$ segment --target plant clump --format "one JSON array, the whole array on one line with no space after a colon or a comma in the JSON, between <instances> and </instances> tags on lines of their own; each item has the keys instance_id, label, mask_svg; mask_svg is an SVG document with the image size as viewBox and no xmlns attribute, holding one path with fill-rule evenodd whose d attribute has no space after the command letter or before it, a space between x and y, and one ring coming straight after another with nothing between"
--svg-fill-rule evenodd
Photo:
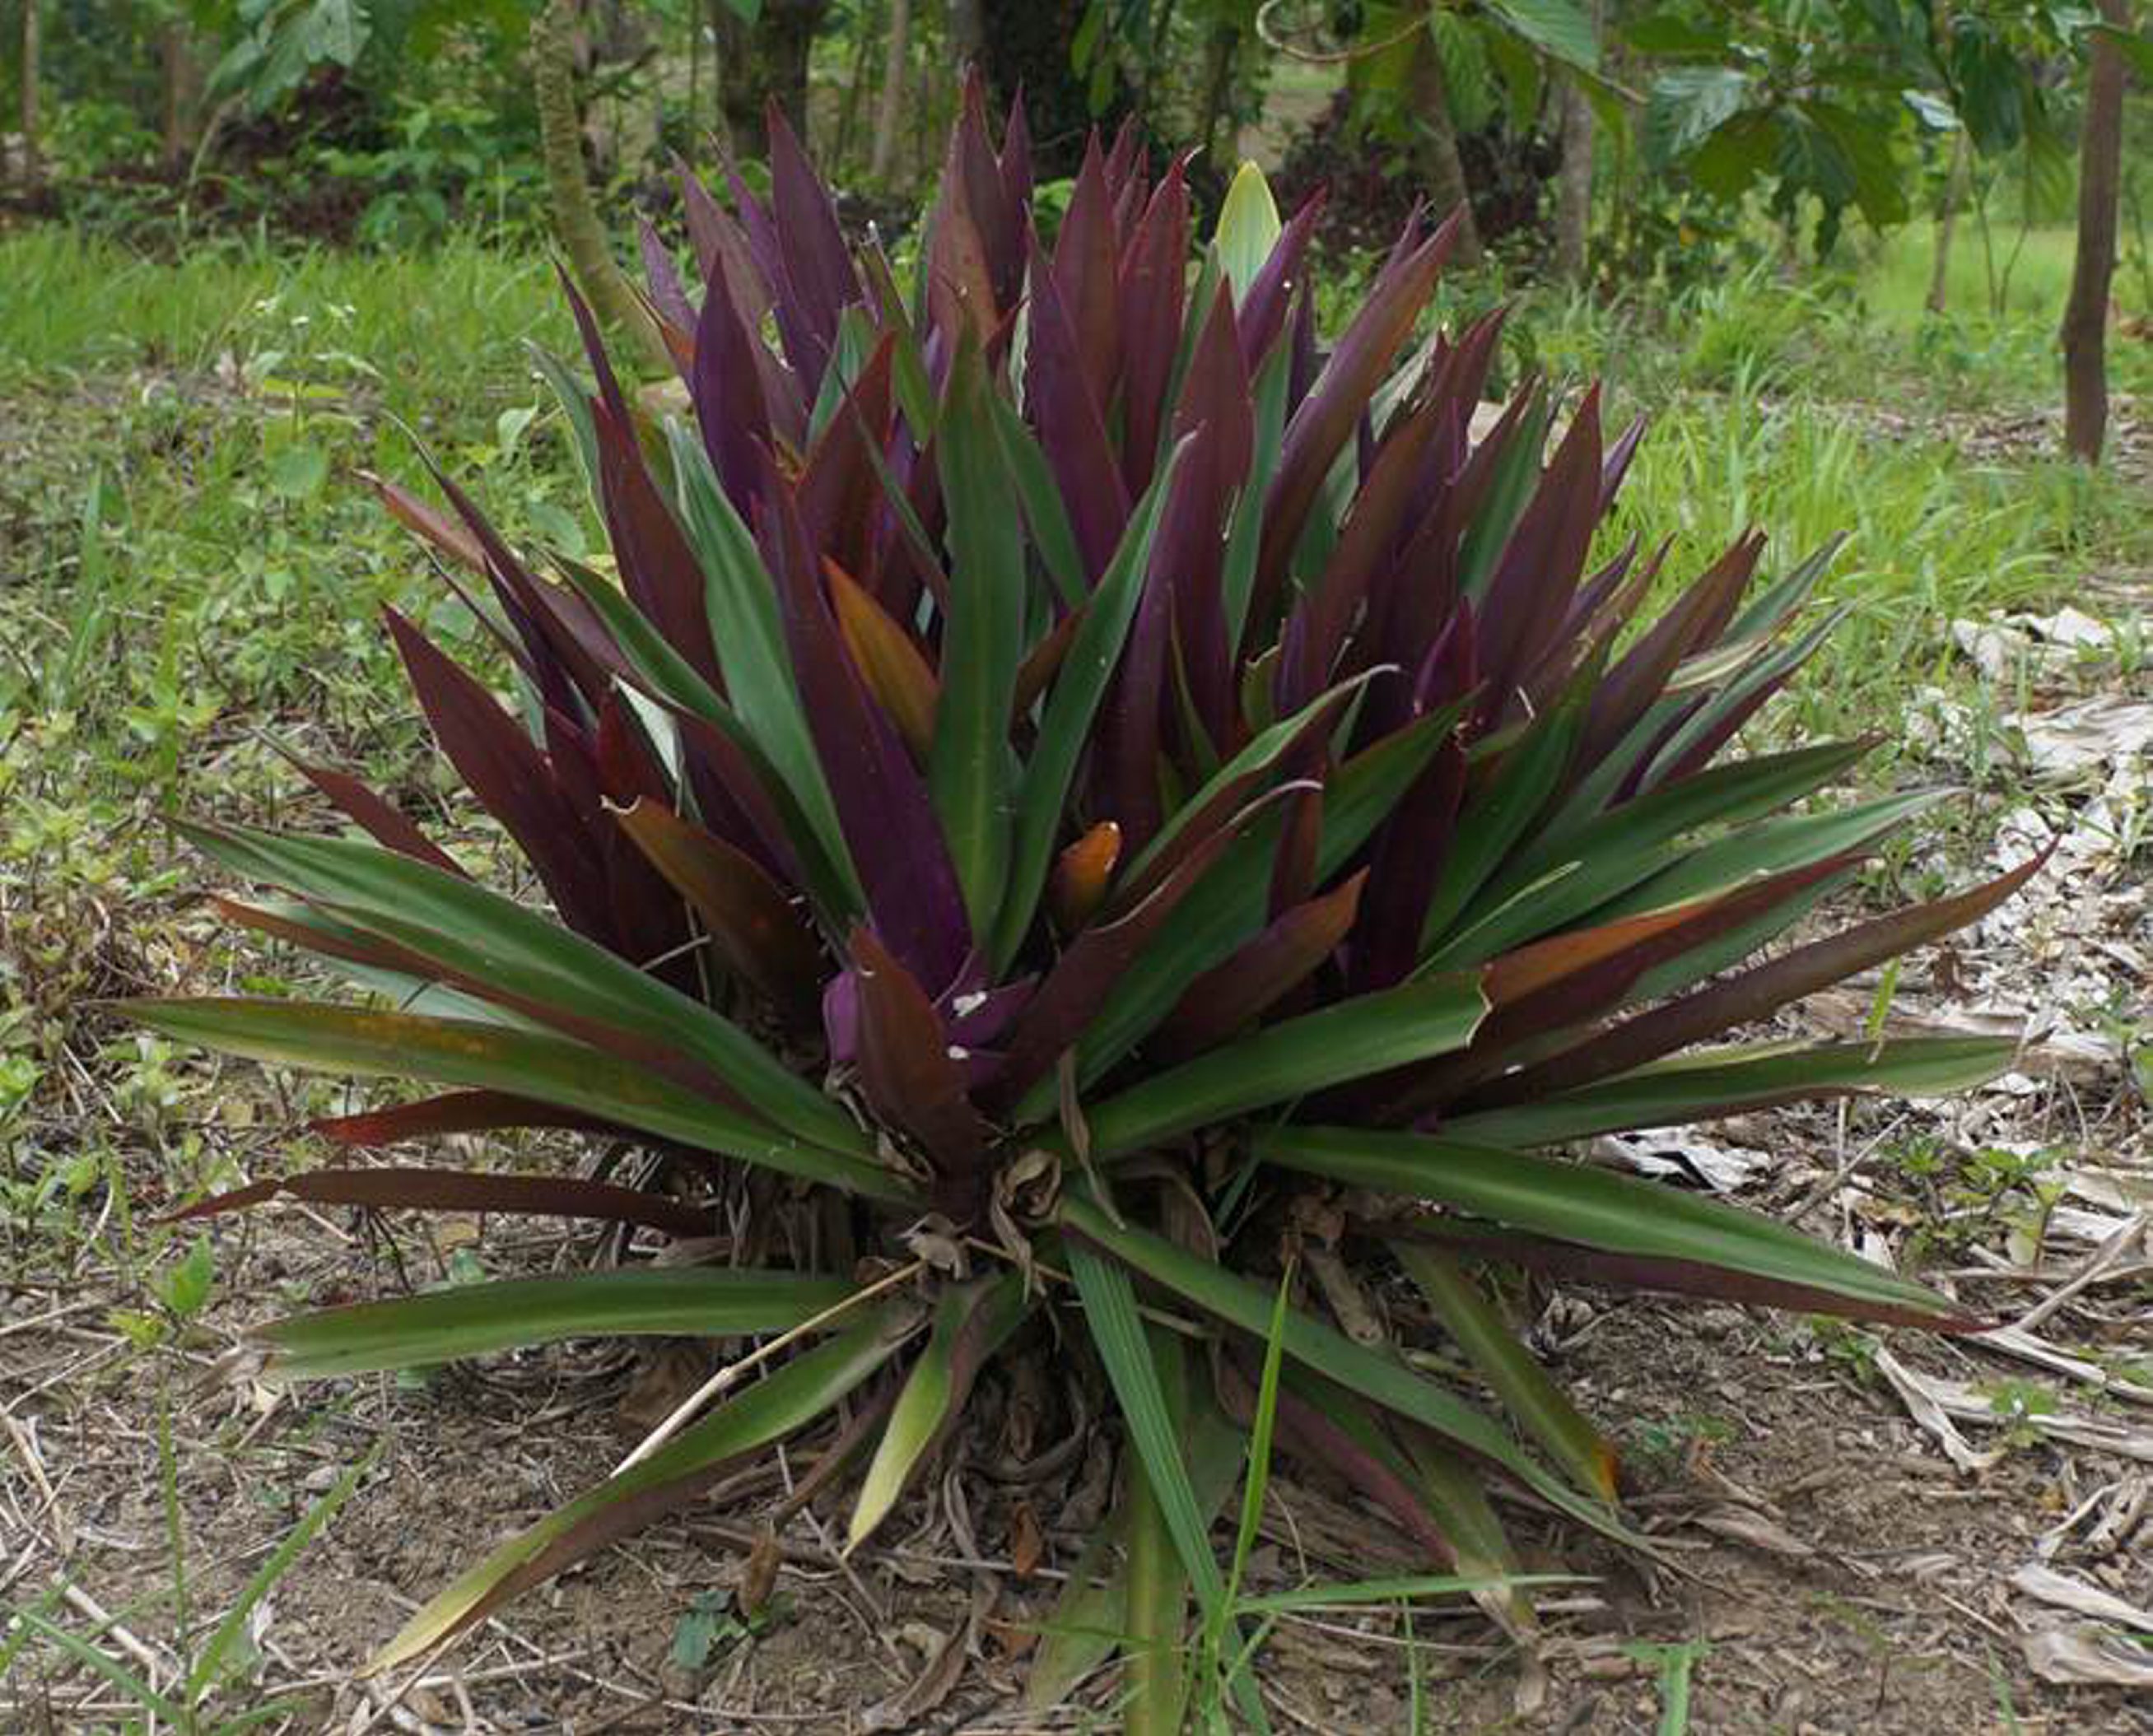
<instances>
[{"instance_id":1,"label":"plant clump","mask_svg":"<svg viewBox=\"0 0 2153 1736\"><path fill-rule=\"evenodd\" d=\"M431 1363L582 1334L690 1334L734 1342L729 1376L615 1475L482 1560L415 1617L379 1661L410 1659L781 1439L822 1443L823 1483L850 1475L849 1543L867 1542L954 1434L988 1370L1023 1364L1091 1388L1124 1433L1119 1504L1038 1664L1048 1693L1126 1637L1157 1720L1191 1595L1214 1647L1238 1620L1209 1526L1239 1478L1262 1479L1270 1448L1345 1480L1518 1636L1534 1616L1491 1495L1520 1490L1580 1525L1624 1539L1614 1451L1510 1329L1502 1282L1516 1272L1952 1330L1970 1322L1921 1284L1733 1206L1570 1160L1567 1142L1813 1097L1960 1089L2008 1064L2008 1042L1737 1043L1730 1033L1981 915L2032 871L1766 953L1935 795L1829 800L1864 744L1748 751L1741 732L1830 631L1806 611L1824 555L1764 581L1757 536L1677 584L1666 550L1601 545L1640 429L1603 430L1599 398L1528 382L1476 436L1502 318L1423 332L1453 229L1412 223L1339 332L1318 332L1308 262L1314 204L1283 222L1250 169L1199 251L1180 165L1153 175L1130 135L1088 153L1051 249L1035 230L1022 114L995 140L975 88L911 268L842 239L827 190L775 117L769 195L683 183L700 297L646 231L647 301L685 397L624 383L578 302L594 389L548 361L611 549L611 567L512 548L446 475L446 510L384 485L500 642L517 691L513 710L410 620L387 622L443 754L528 863L543 904L488 888L388 800L331 767L308 773L354 832L303 836L190 824L209 857L276 896L218 901L235 922L322 956L364 992L349 1002L217 998L135 1003L133 1016L171 1034L276 1064L425 1082L436 1094L316 1124L352 1149L535 1124L589 1129L648 1150L647 1182L422 1168L330 1167L198 1203L200 1215L268 1198L568 1215L622 1226L617 1265L301 1314L263 1328L272 1369L298 1378ZM1417 1291L1471 1380L1440 1379L1402 1354L1372 1297Z\"/></svg>"}]
</instances>

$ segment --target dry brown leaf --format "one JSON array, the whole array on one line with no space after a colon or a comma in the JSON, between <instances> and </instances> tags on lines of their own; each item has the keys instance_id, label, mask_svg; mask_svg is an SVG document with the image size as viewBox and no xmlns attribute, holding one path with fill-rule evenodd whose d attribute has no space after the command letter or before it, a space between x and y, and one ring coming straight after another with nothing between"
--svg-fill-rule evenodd
<instances>
[{"instance_id":1,"label":"dry brown leaf","mask_svg":"<svg viewBox=\"0 0 2153 1736\"><path fill-rule=\"evenodd\" d=\"M2106 1631L2089 1625L2047 1627L2026 1634L2022 1644L2028 1665L2043 1681L2061 1684L2093 1684L2153 1688L2153 1657Z\"/></svg>"}]
</instances>

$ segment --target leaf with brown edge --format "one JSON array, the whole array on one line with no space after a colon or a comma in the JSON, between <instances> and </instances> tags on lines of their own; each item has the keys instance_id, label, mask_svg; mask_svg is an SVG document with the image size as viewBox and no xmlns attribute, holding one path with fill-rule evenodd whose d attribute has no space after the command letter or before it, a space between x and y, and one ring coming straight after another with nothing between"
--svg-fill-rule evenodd
<instances>
[{"instance_id":1,"label":"leaf with brown edge","mask_svg":"<svg viewBox=\"0 0 2153 1736\"><path fill-rule=\"evenodd\" d=\"M1809 1237L1764 1216L1634 1176L1458 1137L1350 1128L1295 1125L1260 1129L1252 1146L1259 1160L1345 1185L1447 1206L1524 1234L1575 1241L1607 1252L1711 1266L1763 1281L1828 1292L1853 1302L1947 1317L1957 1311L1948 1299L1858 1256Z\"/></svg>"},{"instance_id":2,"label":"leaf with brown edge","mask_svg":"<svg viewBox=\"0 0 2153 1736\"><path fill-rule=\"evenodd\" d=\"M392 943L344 928L308 911L303 916L252 904L220 894L210 894L207 902L224 917L237 925L316 953L371 968L386 970L426 981L440 974L424 957Z\"/></svg>"},{"instance_id":3,"label":"leaf with brown edge","mask_svg":"<svg viewBox=\"0 0 2153 1736\"><path fill-rule=\"evenodd\" d=\"M1393 1254L1433 1308L1447 1332L1522 1428L1536 1439L1580 1486L1612 1502L1617 1499L1617 1457L1612 1444L1576 1408L1523 1344L1481 1289L1454 1261L1423 1244L1401 1241L1392 1245Z\"/></svg>"},{"instance_id":4,"label":"leaf with brown edge","mask_svg":"<svg viewBox=\"0 0 2153 1736\"><path fill-rule=\"evenodd\" d=\"M879 1114L916 1140L944 1175L968 1175L977 1170L986 1152L991 1130L966 1097L965 1075L952 1054L941 1018L919 983L868 927L857 926L849 941L859 1006L859 1057L862 1083Z\"/></svg>"},{"instance_id":5,"label":"leaf with brown edge","mask_svg":"<svg viewBox=\"0 0 2153 1736\"><path fill-rule=\"evenodd\" d=\"M1796 902L1805 891L1850 870L1861 857L1854 850L1791 869L1716 896L1556 935L1500 956L1486 967L1482 983L1492 1010L1469 1049L1443 1058L1386 1084L1362 1099L1375 1120L1392 1123L1407 1120L1454 1099L1499 1071L1521 1047L1585 1026L1628 998L1647 973L1725 935L1738 933L1774 911Z\"/></svg>"},{"instance_id":6,"label":"leaf with brown edge","mask_svg":"<svg viewBox=\"0 0 2153 1736\"><path fill-rule=\"evenodd\" d=\"M1089 602L1064 614L1051 630L1029 647L1017 669L1011 711L1012 724L1028 718L1037 701L1059 672L1089 612Z\"/></svg>"},{"instance_id":7,"label":"leaf with brown edge","mask_svg":"<svg viewBox=\"0 0 2153 1736\"><path fill-rule=\"evenodd\" d=\"M445 1094L376 1110L316 1119L307 1123L308 1131L337 1144L350 1147L374 1147L452 1134L463 1134L510 1128L554 1127L591 1131L620 1130L604 1119L507 1093L476 1090Z\"/></svg>"},{"instance_id":8,"label":"leaf with brown edge","mask_svg":"<svg viewBox=\"0 0 2153 1736\"><path fill-rule=\"evenodd\" d=\"M1402 1225L1386 1222L1382 1232L1393 1241L1426 1240L1457 1256L1506 1263L1554 1277L1620 1288L1658 1292L1952 1333L1982 1332L1995 1323L1943 1304L1934 1310L1851 1298L1820 1287L1762 1277L1738 1270L1677 1258L1611 1251L1549 1237L1520 1235L1471 1218L1423 1216Z\"/></svg>"},{"instance_id":9,"label":"leaf with brown edge","mask_svg":"<svg viewBox=\"0 0 2153 1736\"><path fill-rule=\"evenodd\" d=\"M350 1075L418 1078L440 1084L536 1096L674 1142L898 1204L916 1204L916 1192L905 1178L870 1159L812 1145L720 1102L681 1086L654 1069L552 1033L451 1019L300 1002L208 998L121 1002L115 1009L124 1016L178 1039L272 1064Z\"/></svg>"},{"instance_id":10,"label":"leaf with brown edge","mask_svg":"<svg viewBox=\"0 0 2153 1736\"><path fill-rule=\"evenodd\" d=\"M940 695L939 681L909 633L834 561L826 558L823 563L841 634L863 682L895 725L918 763L925 764L934 739L935 714Z\"/></svg>"},{"instance_id":11,"label":"leaf with brown edge","mask_svg":"<svg viewBox=\"0 0 2153 1736\"><path fill-rule=\"evenodd\" d=\"M1494 1109L1580 1088L1626 1073L1687 1046L1764 1018L1782 1006L1978 920L2018 891L2049 859L2051 848L1987 883L1954 896L1903 910L1803 947L1662 1008L1639 1015L1596 1038L1480 1089L1467 1102L1471 1110Z\"/></svg>"},{"instance_id":12,"label":"leaf with brown edge","mask_svg":"<svg viewBox=\"0 0 2153 1736\"><path fill-rule=\"evenodd\" d=\"M1260 802L1250 805L1199 843L1148 896L1126 912L1083 927L1051 969L1015 1025L1000 1069L982 1093L982 1104L992 1113L1003 1114L1050 1071L1062 1055L1082 1038L1093 1016L1185 897L1266 805Z\"/></svg>"},{"instance_id":13,"label":"leaf with brown edge","mask_svg":"<svg viewBox=\"0 0 2153 1736\"><path fill-rule=\"evenodd\" d=\"M168 1215L162 1221L176 1222L221 1215L282 1198L318 1205L582 1218L642 1226L680 1238L709 1236L714 1225L709 1211L663 1195L580 1178L510 1175L410 1167L323 1170L282 1179L265 1180L211 1196ZM458 1096L503 1103L523 1101L494 1093L458 1093ZM426 1108L448 1099L429 1099Z\"/></svg>"},{"instance_id":14,"label":"leaf with brown edge","mask_svg":"<svg viewBox=\"0 0 2153 1736\"><path fill-rule=\"evenodd\" d=\"M615 820L667 881L695 909L725 967L756 989L797 1028L811 1029L819 1018L819 988L828 968L812 931L780 884L745 853L647 797L615 812Z\"/></svg>"}]
</instances>

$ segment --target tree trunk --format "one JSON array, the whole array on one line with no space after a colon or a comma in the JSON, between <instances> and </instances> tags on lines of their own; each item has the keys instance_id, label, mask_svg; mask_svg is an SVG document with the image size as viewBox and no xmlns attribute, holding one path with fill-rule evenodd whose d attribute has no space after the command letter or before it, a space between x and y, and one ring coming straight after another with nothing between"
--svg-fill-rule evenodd
<instances>
[{"instance_id":1,"label":"tree trunk","mask_svg":"<svg viewBox=\"0 0 2153 1736\"><path fill-rule=\"evenodd\" d=\"M945 27L952 55L959 70L984 58L985 42L985 27L982 0L949 0Z\"/></svg>"},{"instance_id":2,"label":"tree trunk","mask_svg":"<svg viewBox=\"0 0 2153 1736\"><path fill-rule=\"evenodd\" d=\"M1596 116L1580 80L1565 73L1560 87L1560 160L1557 175L1554 264L1558 279L1574 288L1582 287L1587 280L1589 237L1596 161ZM1596 38L1600 32L1602 8L1600 0L1595 0L1591 16Z\"/></svg>"},{"instance_id":3,"label":"tree trunk","mask_svg":"<svg viewBox=\"0 0 2153 1736\"><path fill-rule=\"evenodd\" d=\"M1419 158L1431 204L1438 218L1447 218L1453 210L1463 212L1461 230L1451 257L1458 266L1479 266L1484 256L1470 204L1469 188L1459 154L1440 57L1431 33L1421 32L1411 61L1409 99L1413 120L1420 136Z\"/></svg>"},{"instance_id":4,"label":"tree trunk","mask_svg":"<svg viewBox=\"0 0 2153 1736\"><path fill-rule=\"evenodd\" d=\"M878 98L869 163L869 179L878 186L888 185L895 168L899 129L903 111L909 59L910 0L890 0L883 79Z\"/></svg>"},{"instance_id":5,"label":"tree trunk","mask_svg":"<svg viewBox=\"0 0 2153 1736\"><path fill-rule=\"evenodd\" d=\"M1234 62L1241 45L1241 28L1229 18L1223 17L1213 25L1207 39L1203 103L1199 134L1202 160L1213 173L1223 178L1231 175L1237 166L1239 140L1237 136L1229 150L1221 151L1218 137L1231 92Z\"/></svg>"},{"instance_id":6,"label":"tree trunk","mask_svg":"<svg viewBox=\"0 0 2153 1736\"><path fill-rule=\"evenodd\" d=\"M1931 283L1926 302L1927 311L1940 315L1946 311L1948 297L1948 270L1958 211L1967 198L1971 178L1971 150L1968 135L1962 126L1955 136L1942 210L1939 215Z\"/></svg>"},{"instance_id":7,"label":"tree trunk","mask_svg":"<svg viewBox=\"0 0 2153 1736\"><path fill-rule=\"evenodd\" d=\"M160 33L162 107L160 142L162 160L168 171L184 168L196 141L203 79L202 69L196 54L191 30L184 18L176 18L165 23Z\"/></svg>"},{"instance_id":8,"label":"tree trunk","mask_svg":"<svg viewBox=\"0 0 2153 1736\"><path fill-rule=\"evenodd\" d=\"M40 0L23 0L20 79L19 129L22 140L21 171L25 190L35 190L41 182L38 91L40 72Z\"/></svg>"},{"instance_id":9,"label":"tree trunk","mask_svg":"<svg viewBox=\"0 0 2153 1736\"><path fill-rule=\"evenodd\" d=\"M2089 464L2098 464L2104 442L2107 411L2105 336L2110 282L2116 255L2125 69L2121 50L2112 37L2093 34L2083 129L2076 256L2060 334L2064 355L2065 444L2069 454ZM2121 31L2130 28L2130 0L2101 0L2103 21Z\"/></svg>"},{"instance_id":10,"label":"tree trunk","mask_svg":"<svg viewBox=\"0 0 2153 1736\"><path fill-rule=\"evenodd\" d=\"M766 106L774 102L799 138L808 139L809 53L830 0L765 0L752 26L742 20L728 0L710 0L710 12L718 45L720 104L735 158L767 158Z\"/></svg>"},{"instance_id":11,"label":"tree trunk","mask_svg":"<svg viewBox=\"0 0 2153 1736\"><path fill-rule=\"evenodd\" d=\"M1038 176L1042 181L1077 173L1087 138L1095 124L1086 84L1075 72L1069 47L1087 10L1087 0L975 0L980 34L977 59L996 108L1005 111L1020 90L1023 95ZM1109 130L1118 117L1122 93L1117 91L1095 123Z\"/></svg>"},{"instance_id":12,"label":"tree trunk","mask_svg":"<svg viewBox=\"0 0 2153 1736\"><path fill-rule=\"evenodd\" d=\"M552 221L582 292L601 319L629 333L644 358L655 368L671 369L670 353L613 258L587 180L574 82L573 58L577 0L551 0L530 28L533 92Z\"/></svg>"},{"instance_id":13,"label":"tree trunk","mask_svg":"<svg viewBox=\"0 0 2153 1736\"><path fill-rule=\"evenodd\" d=\"M1591 104L1575 80L1564 79L1561 98L1561 159L1557 178L1554 266L1559 280L1575 289L1586 282L1588 242L1595 164L1596 135L1595 117Z\"/></svg>"}]
</instances>

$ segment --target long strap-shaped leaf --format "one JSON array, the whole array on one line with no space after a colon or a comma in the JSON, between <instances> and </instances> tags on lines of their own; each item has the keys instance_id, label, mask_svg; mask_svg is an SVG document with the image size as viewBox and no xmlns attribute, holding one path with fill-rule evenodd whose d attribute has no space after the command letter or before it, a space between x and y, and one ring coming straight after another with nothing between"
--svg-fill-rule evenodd
<instances>
[{"instance_id":1,"label":"long strap-shaped leaf","mask_svg":"<svg viewBox=\"0 0 2153 1736\"><path fill-rule=\"evenodd\" d=\"M1083 1302L1086 1321L1112 1385L1149 1491L1204 1615L1236 1652L1239 1647L1239 1624L1227 1604L1224 1577L1209 1542L1208 1517L1198 1496L1152 1343L1146 1334L1126 1269L1082 1243L1071 1242L1066 1255ZM1237 1671L1231 1683L1245 1713L1255 1693L1245 1671ZM1262 1725L1260 1700L1255 1722Z\"/></svg>"},{"instance_id":2,"label":"long strap-shaped leaf","mask_svg":"<svg viewBox=\"0 0 2153 1736\"><path fill-rule=\"evenodd\" d=\"M450 968L474 986L500 987L535 1005L554 1006L646 1038L703 1063L757 1112L810 1143L863 1156L873 1140L838 1108L725 1017L544 916L468 881L350 840L283 837L255 830L188 825L184 830L201 847L234 869L299 893L363 928Z\"/></svg>"},{"instance_id":3,"label":"long strap-shaped leaf","mask_svg":"<svg viewBox=\"0 0 2153 1736\"><path fill-rule=\"evenodd\" d=\"M1627 803L1557 845L1533 846L1497 876L1460 918L1456 933L1433 957L1446 966L1479 962L1582 916L1675 860L1681 836L1702 826L1737 824L1786 805L1823 786L1868 751L1866 743L1826 744L1714 768ZM1532 889L1563 870L1543 891Z\"/></svg>"},{"instance_id":4,"label":"long strap-shaped leaf","mask_svg":"<svg viewBox=\"0 0 2153 1736\"><path fill-rule=\"evenodd\" d=\"M1469 1141L1535 1146L1630 1128L1664 1126L1795 1101L1870 1092L1916 1096L1946 1095L1979 1085L2009 1068L2018 1047L2015 1038L1923 1039L1708 1052L1701 1056L1686 1056L1575 1091L1463 1116L1445 1124L1447 1132Z\"/></svg>"},{"instance_id":5,"label":"long strap-shaped leaf","mask_svg":"<svg viewBox=\"0 0 2153 1736\"><path fill-rule=\"evenodd\" d=\"M1295 1018L1137 1084L1094 1108L1089 1114L1093 1153L1102 1160L1140 1150L1182 1132L1354 1079L1463 1048L1486 1015L1489 1004L1475 977L1463 974L1427 978Z\"/></svg>"},{"instance_id":6,"label":"long strap-shaped leaf","mask_svg":"<svg viewBox=\"0 0 2153 1736\"><path fill-rule=\"evenodd\" d=\"M120 1004L125 1015L176 1038L265 1062L330 1072L425 1079L439 1084L510 1091L584 1110L648 1133L895 1204L917 1204L917 1194L903 1178L870 1160L828 1151L776 1132L634 1064L566 1038L473 1022L282 1001L206 997L195 1000L141 1000Z\"/></svg>"},{"instance_id":7,"label":"long strap-shaped leaf","mask_svg":"<svg viewBox=\"0 0 2153 1736\"><path fill-rule=\"evenodd\" d=\"M854 1287L842 1279L717 1267L652 1267L455 1287L413 1296L311 1312L271 1323L256 1334L272 1348L267 1373L295 1381L423 1366L575 1337L661 1335L727 1337L791 1329L841 1303Z\"/></svg>"},{"instance_id":8,"label":"long strap-shaped leaf","mask_svg":"<svg viewBox=\"0 0 2153 1736\"><path fill-rule=\"evenodd\" d=\"M1265 825L1235 843L1178 909L1167 931L1128 969L1086 1029L1079 1050L1080 1082L1088 1087L1124 1056L1168 1014L1194 979L1262 928L1265 920L1265 891L1277 845L1276 828ZM1317 865L1318 881L1335 876L1393 809L1443 743L1443 718L1432 715L1397 731L1339 767L1326 782ZM1051 1082L1043 1082L1029 1094L1015 1118L1025 1124L1041 1120L1053 1111Z\"/></svg>"},{"instance_id":9,"label":"long strap-shaped leaf","mask_svg":"<svg viewBox=\"0 0 2153 1736\"><path fill-rule=\"evenodd\" d=\"M1028 1311L1022 1278L1014 1272L947 1291L938 1304L931 1334L905 1379L868 1469L851 1518L846 1545L847 1551L860 1546L887 1518L920 1464L963 1409L980 1368L1026 1317Z\"/></svg>"},{"instance_id":10,"label":"long strap-shaped leaf","mask_svg":"<svg viewBox=\"0 0 2153 1736\"><path fill-rule=\"evenodd\" d=\"M941 693L928 764L929 789L975 934L990 934L1006 891L1015 762L1008 737L1017 669L1024 654L1026 548L1021 517L1010 509L1010 483L988 404L993 388L979 347L962 345L951 371L938 439L951 557L947 617L940 646Z\"/></svg>"},{"instance_id":11,"label":"long strap-shaped leaf","mask_svg":"<svg viewBox=\"0 0 2153 1736\"><path fill-rule=\"evenodd\" d=\"M1435 1311L1444 1328L1490 1386L1518 1424L1540 1443L1580 1485L1612 1500L1616 1498L1616 1455L1611 1444L1580 1413L1517 1338L1473 1280L1450 1260L1426 1246L1402 1241L1392 1245L1392 1252Z\"/></svg>"},{"instance_id":12,"label":"long strap-shaped leaf","mask_svg":"<svg viewBox=\"0 0 2153 1736\"><path fill-rule=\"evenodd\" d=\"M1118 547L1092 595L1042 713L1038 735L1024 773L1011 845L1006 892L994 929L992 952L998 970L1013 958L1031 930L1058 830L1065 818L1069 788L1136 610L1168 488L1183 449L1177 447L1133 513Z\"/></svg>"},{"instance_id":13,"label":"long strap-shaped leaf","mask_svg":"<svg viewBox=\"0 0 2153 1736\"><path fill-rule=\"evenodd\" d=\"M2045 852L1988 882L1948 897L1901 910L1791 951L1706 989L1638 1016L1589 1041L1494 1084L1480 1095L1489 1108L1529 1102L1565 1089L1593 1084L1766 1015L1784 1004L1977 920L2018 890L2048 859Z\"/></svg>"},{"instance_id":14,"label":"long strap-shaped leaf","mask_svg":"<svg viewBox=\"0 0 2153 1736\"><path fill-rule=\"evenodd\" d=\"M730 1461L793 1433L827 1412L888 1360L900 1342L886 1317L878 1317L792 1361L696 1423L652 1456L603 1483L504 1544L431 1599L366 1667L369 1674L405 1662L471 1627L519 1593L681 1505L715 1478Z\"/></svg>"},{"instance_id":15,"label":"long strap-shaped leaf","mask_svg":"<svg viewBox=\"0 0 2153 1736\"><path fill-rule=\"evenodd\" d=\"M700 1236L712 1233L711 1214L686 1201L653 1192L577 1177L487 1173L426 1168L384 1167L317 1170L290 1177L264 1180L208 1197L169 1215L168 1221L179 1221L242 1210L277 1197L376 1209L415 1209L579 1217L650 1226L675 1236Z\"/></svg>"},{"instance_id":16,"label":"long strap-shaped leaf","mask_svg":"<svg viewBox=\"0 0 2153 1736\"><path fill-rule=\"evenodd\" d=\"M1946 1316L1955 1312L1947 1300L1881 1267L1811 1239L1769 1219L1665 1185L1600 1169L1455 1139L1351 1128L1273 1129L1258 1134L1255 1150L1260 1160L1330 1180L1440 1204L1526 1231L1596 1248L1687 1261L1805 1286L1860 1300Z\"/></svg>"},{"instance_id":17,"label":"long strap-shaped leaf","mask_svg":"<svg viewBox=\"0 0 2153 1736\"><path fill-rule=\"evenodd\" d=\"M1482 1413L1378 1351L1362 1346L1307 1315L1294 1311L1284 1322L1285 1354L1389 1410L1417 1422L1513 1475L1565 1512L1619 1541L1638 1543L1602 1505L1580 1495L1524 1454L1507 1434ZM1273 1298L1265 1288L1147 1231L1117 1223L1089 1200L1070 1196L1061 1207L1065 1227L1214 1316L1253 1336L1260 1337L1270 1326Z\"/></svg>"}]
</instances>

